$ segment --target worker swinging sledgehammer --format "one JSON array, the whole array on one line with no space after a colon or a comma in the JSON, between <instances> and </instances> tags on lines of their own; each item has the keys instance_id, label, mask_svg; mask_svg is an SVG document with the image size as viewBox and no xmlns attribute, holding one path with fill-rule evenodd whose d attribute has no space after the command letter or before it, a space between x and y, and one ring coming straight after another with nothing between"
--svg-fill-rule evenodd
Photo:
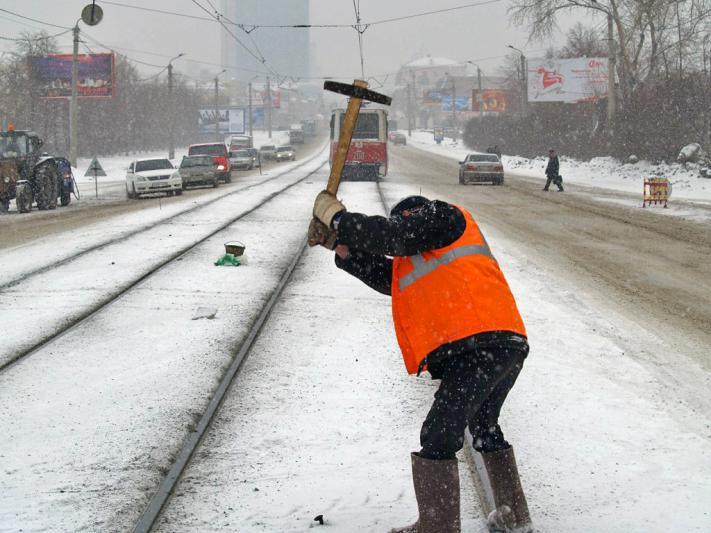
<instances>
[{"instance_id":1,"label":"worker swinging sledgehammer","mask_svg":"<svg viewBox=\"0 0 711 533\"><path fill-rule=\"evenodd\" d=\"M525 328L506 280L473 216L462 207L419 196L406 197L394 206L388 218L348 212L335 195L339 181L337 162L342 144L347 150L355 121L349 126L348 111L359 106L357 81L353 90L327 189L317 195L313 210L314 219L309 229L309 245L319 244L336 252L336 265L381 293L391 296L395 330L407 370L411 374L427 371L441 382L420 434L421 451L411 454L413 481L419 513L417 523L391 531L402 533L456 533L461 531L458 463L455 454L464 445L464 433L467 425L474 439L474 448L483 458L495 507L489 517L490 531L532 531L526 500L520 482L512 447L505 439L498 420L503 403L519 374L529 350Z\"/></svg>"}]
</instances>

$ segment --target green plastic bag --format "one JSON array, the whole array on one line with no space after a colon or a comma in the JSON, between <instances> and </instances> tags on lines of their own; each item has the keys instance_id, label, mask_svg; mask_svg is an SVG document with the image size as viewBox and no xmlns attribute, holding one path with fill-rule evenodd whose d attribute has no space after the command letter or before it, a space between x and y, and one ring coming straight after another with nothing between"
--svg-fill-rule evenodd
<instances>
[{"instance_id":1,"label":"green plastic bag","mask_svg":"<svg viewBox=\"0 0 711 533\"><path fill-rule=\"evenodd\" d=\"M240 266L240 261L235 255L227 253L218 259L214 264L216 266Z\"/></svg>"}]
</instances>

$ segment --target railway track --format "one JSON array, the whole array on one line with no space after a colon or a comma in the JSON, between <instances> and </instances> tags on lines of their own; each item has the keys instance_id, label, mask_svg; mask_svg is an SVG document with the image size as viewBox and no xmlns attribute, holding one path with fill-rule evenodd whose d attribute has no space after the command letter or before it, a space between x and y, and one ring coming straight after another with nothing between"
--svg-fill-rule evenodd
<instances>
[{"instance_id":1,"label":"railway track","mask_svg":"<svg viewBox=\"0 0 711 533\"><path fill-rule=\"evenodd\" d=\"M235 216L229 216L197 238L163 255L154 263L118 286L109 288L89 305L77 309L73 309L65 316L59 318L55 316L53 324L43 330L38 327L39 323L44 324L41 319L43 309L34 314L31 309L27 312L29 321L20 321L32 337L28 343L26 335L19 336L22 343L19 348L3 356L0 351L0 375L19 362L26 359L34 353L62 337L124 296L168 265L184 256L208 239L259 208L284 192L307 180L316 173L326 164L324 160L314 169L307 172L300 178L280 186L256 203L243 209ZM55 272L71 272L72 265L83 259L92 259L98 254L112 246L126 244L129 239L146 234L151 231L171 223L178 223L187 217L209 212L210 208L245 191L263 186L295 172L323 157L322 152L319 153L296 167L251 185L236 190L196 206L191 207L165 219L145 225L129 233L120 235L78 252L55 263L49 263L12 281L0 286L0 298L4 297L22 295L24 286L31 284L36 278L58 276ZM7 337L5 347L9 344ZM36 324L31 323L36 318Z\"/></svg>"},{"instance_id":2,"label":"railway track","mask_svg":"<svg viewBox=\"0 0 711 533\"><path fill-rule=\"evenodd\" d=\"M39 267L26 271L12 279L0 283L0 293L28 279L56 268L70 263L86 255L114 244L122 242L134 236L175 220L186 215L208 207L230 196L237 195L271 182L297 170L321 157L324 149L319 149L315 155L286 170L252 184L244 186L182 210L172 215L151 222L131 230L101 241L67 256L57 261L53 261Z\"/></svg>"},{"instance_id":3,"label":"railway track","mask_svg":"<svg viewBox=\"0 0 711 533\"><path fill-rule=\"evenodd\" d=\"M182 475L196 451L200 446L211 422L220 408L229 390L232 383L263 329L272 311L279 301L307 247L305 241L291 259L288 266L284 271L277 286L270 297L261 309L258 316L220 381L209 403L194 428L186 436L181 448L160 484L133 529L134 533L147 533L152 531L180 481ZM385 214L389 209L384 192L378 180L376 187Z\"/></svg>"}]
</instances>

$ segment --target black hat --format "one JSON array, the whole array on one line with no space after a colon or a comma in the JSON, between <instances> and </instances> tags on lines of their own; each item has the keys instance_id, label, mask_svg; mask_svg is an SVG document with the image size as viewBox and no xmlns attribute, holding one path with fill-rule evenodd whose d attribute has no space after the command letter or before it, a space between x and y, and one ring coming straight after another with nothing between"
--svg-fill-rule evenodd
<instances>
[{"instance_id":1,"label":"black hat","mask_svg":"<svg viewBox=\"0 0 711 533\"><path fill-rule=\"evenodd\" d=\"M392 207L390 212L390 216L394 216L402 214L403 211L412 209L416 207L420 207L430 202L430 200L425 197L417 195L411 195L413 196L408 196L402 199L396 204Z\"/></svg>"}]
</instances>

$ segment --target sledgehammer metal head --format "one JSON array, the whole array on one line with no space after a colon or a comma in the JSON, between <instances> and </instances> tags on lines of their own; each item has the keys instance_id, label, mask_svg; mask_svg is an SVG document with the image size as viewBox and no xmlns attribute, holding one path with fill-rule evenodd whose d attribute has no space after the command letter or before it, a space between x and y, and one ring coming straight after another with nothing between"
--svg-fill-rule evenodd
<instances>
[{"instance_id":1,"label":"sledgehammer metal head","mask_svg":"<svg viewBox=\"0 0 711 533\"><path fill-rule=\"evenodd\" d=\"M391 97L369 90L366 82L362 80L354 80L353 85L331 81L326 81L323 89L350 97L340 132L337 148L332 161L331 170L326 190L335 195L339 187L349 148L360 110L362 99L385 105L391 105Z\"/></svg>"}]
</instances>

